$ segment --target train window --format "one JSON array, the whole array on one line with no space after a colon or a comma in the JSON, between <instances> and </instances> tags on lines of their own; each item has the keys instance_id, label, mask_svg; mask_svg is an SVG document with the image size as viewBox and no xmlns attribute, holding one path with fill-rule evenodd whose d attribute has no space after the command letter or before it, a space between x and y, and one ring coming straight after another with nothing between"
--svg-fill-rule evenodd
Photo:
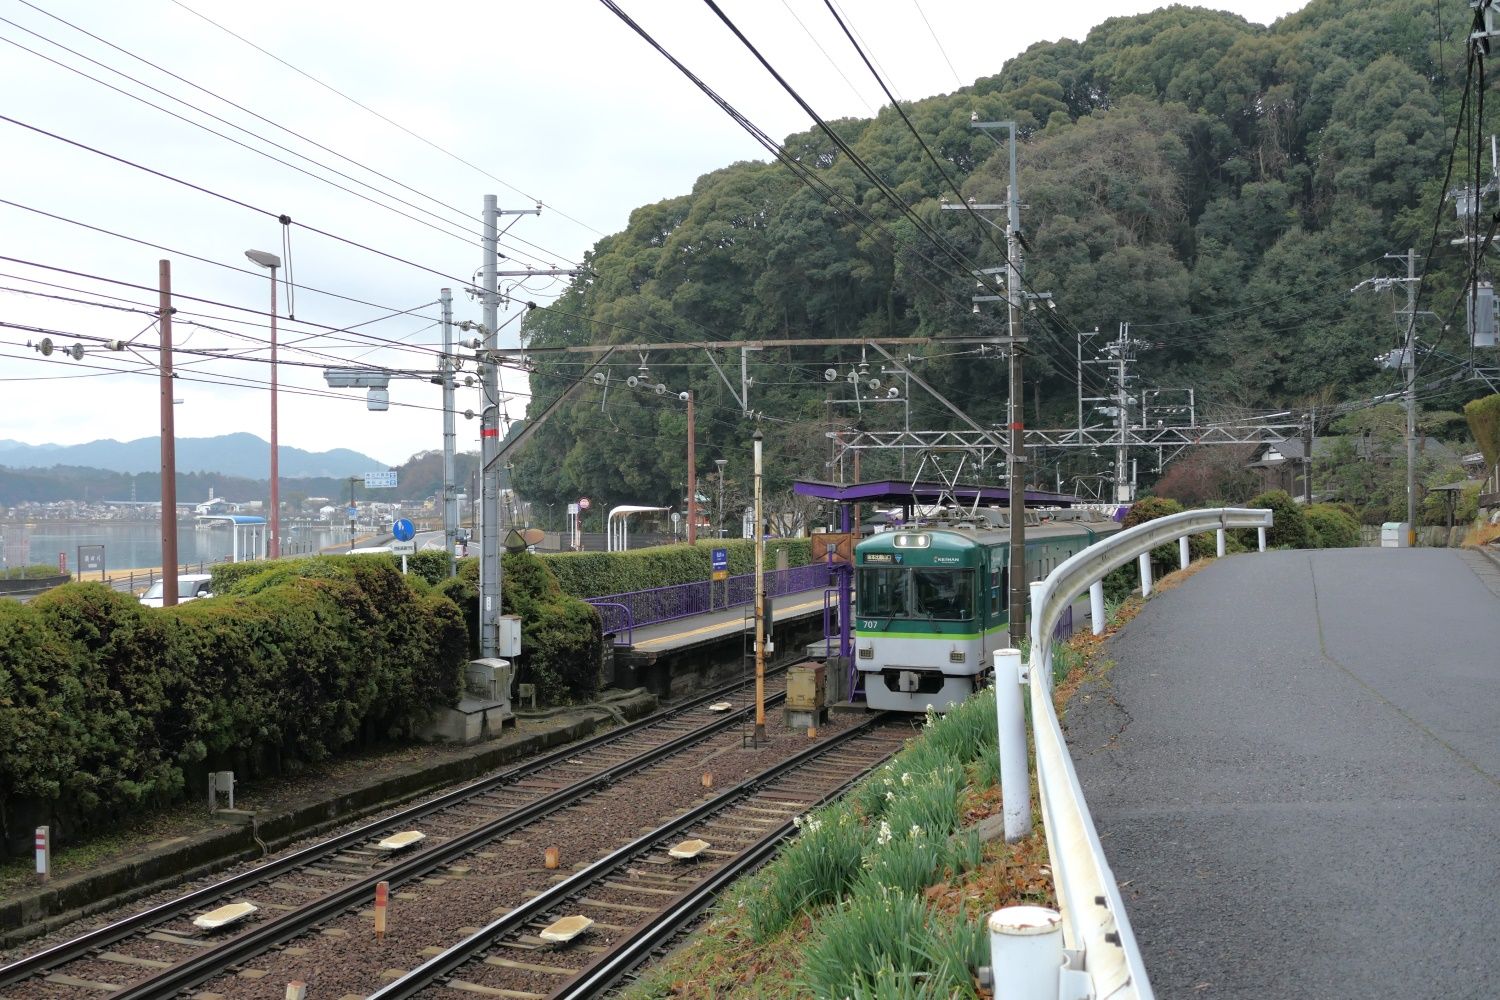
<instances>
[{"instance_id":1,"label":"train window","mask_svg":"<svg viewBox=\"0 0 1500 1000\"><path fill-rule=\"evenodd\" d=\"M974 618L974 571L930 568L913 568L911 572L914 590L914 616L938 620L965 620Z\"/></svg>"},{"instance_id":2,"label":"train window","mask_svg":"<svg viewBox=\"0 0 1500 1000\"><path fill-rule=\"evenodd\" d=\"M866 568L859 569L857 585L858 614L863 617L905 617L907 613L908 570L904 568Z\"/></svg>"},{"instance_id":3,"label":"train window","mask_svg":"<svg viewBox=\"0 0 1500 1000\"><path fill-rule=\"evenodd\" d=\"M1002 582L1003 578L1003 570L995 567L991 572L990 614L994 616L999 614L1004 605L1005 595L1005 589Z\"/></svg>"}]
</instances>

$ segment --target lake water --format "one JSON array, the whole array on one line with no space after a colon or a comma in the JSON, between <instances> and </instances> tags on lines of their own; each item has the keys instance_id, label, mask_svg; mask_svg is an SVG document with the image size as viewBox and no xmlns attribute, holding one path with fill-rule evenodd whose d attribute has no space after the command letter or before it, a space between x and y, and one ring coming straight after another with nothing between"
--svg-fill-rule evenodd
<instances>
[{"instance_id":1,"label":"lake water","mask_svg":"<svg viewBox=\"0 0 1500 1000\"><path fill-rule=\"evenodd\" d=\"M44 521L28 522L0 522L0 556L5 566L58 563L59 553L66 553L68 570L77 570L78 546L104 545L105 566L109 572L161 566L160 525L156 522L128 522L110 521L60 522ZM231 531L226 527L204 529L188 524L178 526L178 558L182 565L226 561L234 552ZM283 525L282 552L287 555L314 551L347 540L347 527Z\"/></svg>"}]
</instances>

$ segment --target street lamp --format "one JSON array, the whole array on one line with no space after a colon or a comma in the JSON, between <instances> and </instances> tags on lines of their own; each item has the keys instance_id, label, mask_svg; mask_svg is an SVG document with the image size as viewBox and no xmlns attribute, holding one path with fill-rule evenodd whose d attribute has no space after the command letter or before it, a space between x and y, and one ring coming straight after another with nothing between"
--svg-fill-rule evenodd
<instances>
[{"instance_id":1,"label":"street lamp","mask_svg":"<svg viewBox=\"0 0 1500 1000\"><path fill-rule=\"evenodd\" d=\"M718 471L718 534L720 538L724 538L723 502L724 472L728 459L720 458L715 460Z\"/></svg>"},{"instance_id":2,"label":"street lamp","mask_svg":"<svg viewBox=\"0 0 1500 1000\"><path fill-rule=\"evenodd\" d=\"M252 249L245 252L247 258L258 265L270 270L271 280L270 333L270 397L271 403L270 426L270 499L268 553L270 559L279 559L279 488L277 403L278 399L277 364L277 333L276 272L281 264L280 258L274 254Z\"/></svg>"}]
</instances>

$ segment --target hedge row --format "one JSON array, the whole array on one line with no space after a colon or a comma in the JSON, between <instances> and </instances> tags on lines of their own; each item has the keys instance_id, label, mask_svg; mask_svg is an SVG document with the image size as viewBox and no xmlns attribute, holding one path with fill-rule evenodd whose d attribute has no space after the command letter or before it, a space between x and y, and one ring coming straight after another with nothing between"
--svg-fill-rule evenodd
<instances>
[{"instance_id":1,"label":"hedge row","mask_svg":"<svg viewBox=\"0 0 1500 1000\"><path fill-rule=\"evenodd\" d=\"M242 778L279 772L287 765L320 759L355 746L407 735L459 694L466 649L463 619L457 607L422 583L411 586L387 560L323 557L240 569L217 597L166 609L142 608L134 598L94 583L64 584L26 605L0 602L0 822L8 844L39 823L51 823L62 839L109 826L133 812L201 795L206 771L232 769Z\"/></svg>"},{"instance_id":2,"label":"hedge row","mask_svg":"<svg viewBox=\"0 0 1500 1000\"><path fill-rule=\"evenodd\" d=\"M588 699L599 691L603 649L602 625L596 610L586 602L563 593L548 561L524 552L506 552L502 559L501 612L522 617L522 654L518 662L518 680L536 684L539 699L554 704ZM460 560L458 577L443 581L436 589L462 608L469 638L470 657L478 657L478 559Z\"/></svg>"},{"instance_id":3,"label":"hedge row","mask_svg":"<svg viewBox=\"0 0 1500 1000\"><path fill-rule=\"evenodd\" d=\"M754 544L752 540L703 540L692 546L682 544L611 553L584 552L548 554L542 557L555 575L563 592L574 597L587 598L701 581L709 578L711 573L711 549L726 548L731 575L750 573L754 571ZM776 567L779 553L786 553L788 567L804 565L811 560L811 543L808 538L771 540L766 543L766 565L769 570Z\"/></svg>"}]
</instances>

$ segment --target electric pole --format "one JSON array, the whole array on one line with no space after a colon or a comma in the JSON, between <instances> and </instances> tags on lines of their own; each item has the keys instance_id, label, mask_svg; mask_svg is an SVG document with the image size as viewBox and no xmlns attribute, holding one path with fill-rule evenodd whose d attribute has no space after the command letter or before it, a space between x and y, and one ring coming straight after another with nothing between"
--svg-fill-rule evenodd
<instances>
[{"instance_id":1,"label":"electric pole","mask_svg":"<svg viewBox=\"0 0 1500 1000\"><path fill-rule=\"evenodd\" d=\"M439 367L443 396L443 474L442 503L445 545L448 555L450 577L456 575L456 553L458 514L454 474L455 433L452 316L452 292L448 287L440 290L441 319L443 344Z\"/></svg>"},{"instance_id":2,"label":"electric pole","mask_svg":"<svg viewBox=\"0 0 1500 1000\"><path fill-rule=\"evenodd\" d=\"M1406 323L1403 358L1403 371L1405 380L1406 436L1407 454L1407 502L1408 546L1415 547L1417 538L1415 473L1416 461L1415 333L1416 311L1416 256L1414 248L1409 248L1407 254L1407 278L1405 287L1407 296Z\"/></svg>"},{"instance_id":3,"label":"electric pole","mask_svg":"<svg viewBox=\"0 0 1500 1000\"><path fill-rule=\"evenodd\" d=\"M499 469L494 462L499 446L500 402L499 367L494 355L488 352L480 368L484 400L481 422L481 564L479 626L480 654L483 659L498 656L498 625L501 607L502 566L499 529ZM540 207L524 210L499 210L495 195L486 195L484 199L483 257L481 283L483 349L492 353L498 346L498 220L501 215L540 214Z\"/></svg>"},{"instance_id":4,"label":"electric pole","mask_svg":"<svg viewBox=\"0 0 1500 1000\"><path fill-rule=\"evenodd\" d=\"M159 261L160 395L161 536L162 540L162 607L178 605L178 547L176 513L174 388L173 384L171 278L170 261L164 259Z\"/></svg>"},{"instance_id":5,"label":"electric pole","mask_svg":"<svg viewBox=\"0 0 1500 1000\"><path fill-rule=\"evenodd\" d=\"M1022 319L1019 302L1023 293L1019 238L1019 195L1016 174L1016 150L1015 125L1013 121L1010 125L1010 177L1006 233L1008 310L1010 343L1009 364L1009 446L1007 459L1008 473L1010 533L1010 565L1009 632L1012 648L1019 649L1027 636L1026 613L1029 591L1025 573L1024 510L1025 504L1024 387L1022 372L1023 345L1021 339Z\"/></svg>"}]
</instances>

